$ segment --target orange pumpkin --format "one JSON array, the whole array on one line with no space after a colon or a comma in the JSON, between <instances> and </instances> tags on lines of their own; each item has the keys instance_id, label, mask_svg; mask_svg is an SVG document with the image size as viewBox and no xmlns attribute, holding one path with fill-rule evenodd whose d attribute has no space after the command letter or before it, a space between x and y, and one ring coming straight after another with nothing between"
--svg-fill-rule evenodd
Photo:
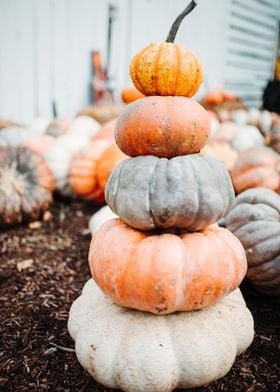
<instances>
[{"instance_id":1,"label":"orange pumpkin","mask_svg":"<svg viewBox=\"0 0 280 392\"><path fill-rule=\"evenodd\" d=\"M74 158L71 164L70 170L69 181L70 186L73 192L79 197L103 203L104 201L104 189L111 171L116 167L119 162L126 158L126 157L119 149L115 143L112 145L111 140L101 139L94 141L79 152Z\"/></svg>"},{"instance_id":2,"label":"orange pumpkin","mask_svg":"<svg viewBox=\"0 0 280 392\"><path fill-rule=\"evenodd\" d=\"M114 143L104 151L100 158L97 162L96 169L96 174L98 183L101 189L104 191L106 185L109 177L111 173L118 164L125 159L128 158L119 148L115 143Z\"/></svg>"},{"instance_id":3,"label":"orange pumpkin","mask_svg":"<svg viewBox=\"0 0 280 392\"><path fill-rule=\"evenodd\" d=\"M204 96L204 99L205 103L211 106L214 106L222 104L224 102L224 98L223 94L221 90L217 90L209 92Z\"/></svg>"},{"instance_id":4,"label":"orange pumpkin","mask_svg":"<svg viewBox=\"0 0 280 392\"><path fill-rule=\"evenodd\" d=\"M157 96L153 97L146 97L127 106L118 119L116 124L115 131L116 142L122 151L129 156L148 155L154 155L160 157L170 158L176 156L199 152L201 148L205 145L210 131L210 123L208 115L205 109L195 101L185 97L164 97Z\"/></svg>"},{"instance_id":5,"label":"orange pumpkin","mask_svg":"<svg viewBox=\"0 0 280 392\"><path fill-rule=\"evenodd\" d=\"M93 140L104 139L109 140L113 143L115 141L114 132L115 127L117 119L118 118L113 118L115 119L112 119L103 124L101 128L93 138Z\"/></svg>"},{"instance_id":6,"label":"orange pumpkin","mask_svg":"<svg viewBox=\"0 0 280 392\"><path fill-rule=\"evenodd\" d=\"M236 193L239 193L250 188L263 187L273 190L277 190L279 186L279 175L277 169L279 162L278 156L270 149L261 147L250 148L250 149L241 151L238 156L236 163L231 172L231 177Z\"/></svg>"},{"instance_id":7,"label":"orange pumpkin","mask_svg":"<svg viewBox=\"0 0 280 392\"><path fill-rule=\"evenodd\" d=\"M237 159L238 155L238 154L228 143L224 142L219 142L211 141L213 142L209 142L201 151L200 154L203 156L209 156L215 158L223 163L228 170L232 169Z\"/></svg>"},{"instance_id":8,"label":"orange pumpkin","mask_svg":"<svg viewBox=\"0 0 280 392\"><path fill-rule=\"evenodd\" d=\"M56 139L54 138L56 137L47 134L43 134L43 135L38 136L28 139L23 145L38 153L39 154L43 154L52 144Z\"/></svg>"},{"instance_id":9,"label":"orange pumpkin","mask_svg":"<svg viewBox=\"0 0 280 392\"><path fill-rule=\"evenodd\" d=\"M121 98L124 103L128 104L144 97L144 95L134 87L126 87L128 88L124 88L121 93Z\"/></svg>"},{"instance_id":10,"label":"orange pumpkin","mask_svg":"<svg viewBox=\"0 0 280 392\"><path fill-rule=\"evenodd\" d=\"M165 232L159 233L155 231L145 232L131 228L119 219L107 221L92 238L89 253L89 265L93 278L106 295L116 303L122 306L160 314L165 314L177 311L187 311L206 307L232 291L238 286L246 274L247 266L245 253L241 244L237 238L227 230L214 225L196 233L180 232L176 234Z\"/></svg>"},{"instance_id":11,"label":"orange pumpkin","mask_svg":"<svg viewBox=\"0 0 280 392\"><path fill-rule=\"evenodd\" d=\"M172 26L166 41L162 43L153 43L143 49L132 59L130 67L130 75L134 85L139 91L145 95L161 95L168 96L172 95L179 96L191 97L196 93L200 86L203 78L201 64L198 58L189 50L183 46L178 44L174 44L174 40L180 24L185 16L192 11L196 4L193 0L187 8L178 16Z\"/></svg>"}]
</instances>

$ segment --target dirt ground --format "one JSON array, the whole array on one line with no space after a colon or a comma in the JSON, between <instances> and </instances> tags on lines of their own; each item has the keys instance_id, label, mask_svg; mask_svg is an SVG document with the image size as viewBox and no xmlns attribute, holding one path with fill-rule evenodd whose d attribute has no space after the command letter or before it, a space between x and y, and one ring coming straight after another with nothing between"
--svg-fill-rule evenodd
<instances>
[{"instance_id":1,"label":"dirt ground","mask_svg":"<svg viewBox=\"0 0 280 392\"><path fill-rule=\"evenodd\" d=\"M90 277L87 261L87 252L91 236L86 231L89 218L96 208L81 202L56 200L49 214L45 214L45 221L0 232L0 283L1 287L0 306L1 310L0 317L1 340L0 347L0 391L71 391L111 391L94 382L81 367L76 359L73 342L68 334L67 327L68 312L72 302L79 294L86 280ZM236 392L273 392L280 391L280 365L279 335L280 329L279 316L280 310L279 301L257 293L248 283L244 282L241 288L248 306L254 317L256 334L252 345L237 361L226 377L205 387L195 390L199 392L221 391Z\"/></svg>"}]
</instances>

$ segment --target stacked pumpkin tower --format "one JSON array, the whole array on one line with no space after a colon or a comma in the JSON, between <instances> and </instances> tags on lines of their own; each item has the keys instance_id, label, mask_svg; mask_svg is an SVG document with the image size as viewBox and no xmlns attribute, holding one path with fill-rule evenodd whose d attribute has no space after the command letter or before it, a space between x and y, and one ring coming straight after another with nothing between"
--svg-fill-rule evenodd
<instances>
[{"instance_id":1,"label":"stacked pumpkin tower","mask_svg":"<svg viewBox=\"0 0 280 392\"><path fill-rule=\"evenodd\" d=\"M182 19L196 6L193 0L174 23L165 43L149 45L133 58L130 70L133 83L146 96L127 106L118 119L115 130L116 141L121 150L131 158L122 161L111 174L106 190L106 202L120 218L107 221L92 238L89 254L89 263L93 279L87 283L82 294L72 306L68 325L70 333L75 340L78 359L97 381L109 387L130 391L171 391L177 388L194 388L221 377L228 372L238 354L247 348L253 338L253 322L238 287L245 275L247 267L245 253L239 240L227 230L214 223L227 214L234 199L234 192L229 175L223 164L211 157L202 157L198 153L206 143L210 127L207 112L190 97L196 93L202 81L201 63L192 52L173 42Z\"/></svg>"}]
</instances>

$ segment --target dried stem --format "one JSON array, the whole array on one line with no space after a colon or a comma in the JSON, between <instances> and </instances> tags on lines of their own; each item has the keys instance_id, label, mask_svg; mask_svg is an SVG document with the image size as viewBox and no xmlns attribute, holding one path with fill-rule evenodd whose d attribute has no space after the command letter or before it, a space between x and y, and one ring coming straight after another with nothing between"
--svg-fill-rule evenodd
<instances>
[{"instance_id":1,"label":"dried stem","mask_svg":"<svg viewBox=\"0 0 280 392\"><path fill-rule=\"evenodd\" d=\"M186 8L178 16L173 23L166 40L166 42L171 42L173 43L177 34L179 28L183 20L197 5L197 0L192 0Z\"/></svg>"}]
</instances>

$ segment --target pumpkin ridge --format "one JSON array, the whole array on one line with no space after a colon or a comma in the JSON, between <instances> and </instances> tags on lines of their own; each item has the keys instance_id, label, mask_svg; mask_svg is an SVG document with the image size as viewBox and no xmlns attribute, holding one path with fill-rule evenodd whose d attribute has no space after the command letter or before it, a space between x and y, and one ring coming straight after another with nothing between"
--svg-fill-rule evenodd
<instances>
[{"instance_id":1,"label":"pumpkin ridge","mask_svg":"<svg viewBox=\"0 0 280 392\"><path fill-rule=\"evenodd\" d=\"M195 81L195 85L197 85L199 80L200 84L199 82L200 85L202 81L201 78L201 72L197 72L198 69L199 71L202 67L201 68L201 64L196 55L191 51L189 51L193 59L195 65L196 71L195 76L196 75ZM195 91L196 92L194 88L191 90L191 94L194 95Z\"/></svg>"},{"instance_id":2,"label":"pumpkin ridge","mask_svg":"<svg viewBox=\"0 0 280 392\"><path fill-rule=\"evenodd\" d=\"M142 49L137 55L134 61L135 61L135 72L133 72L135 78L138 84L138 86L136 86L140 92L145 91L145 87L142 82L140 78L139 77L138 73L139 65L139 60L141 60L141 58L149 49L150 51L150 45L147 47ZM139 85L139 89L138 87Z\"/></svg>"},{"instance_id":3,"label":"pumpkin ridge","mask_svg":"<svg viewBox=\"0 0 280 392\"><path fill-rule=\"evenodd\" d=\"M152 186L156 184L154 184L155 176L156 168L157 168L160 161L161 160L157 160L152 172L150 181L148 187L148 196L150 207L150 215L154 226L158 225L157 224L157 220L155 217L154 213L154 209L152 193Z\"/></svg>"},{"instance_id":4,"label":"pumpkin ridge","mask_svg":"<svg viewBox=\"0 0 280 392\"><path fill-rule=\"evenodd\" d=\"M158 90L158 76L157 68L159 60L164 48L164 44L160 44L156 55L154 60L154 64L153 75L154 75L152 87L152 93L156 95Z\"/></svg>"},{"instance_id":5,"label":"pumpkin ridge","mask_svg":"<svg viewBox=\"0 0 280 392\"><path fill-rule=\"evenodd\" d=\"M176 64L174 61L173 69L174 67L173 73L174 83L173 94L171 95L176 95L177 90L177 86L178 82L179 72L181 61L181 57L180 48L175 43L174 48L174 52L175 50L174 56L177 61L176 60Z\"/></svg>"}]
</instances>

